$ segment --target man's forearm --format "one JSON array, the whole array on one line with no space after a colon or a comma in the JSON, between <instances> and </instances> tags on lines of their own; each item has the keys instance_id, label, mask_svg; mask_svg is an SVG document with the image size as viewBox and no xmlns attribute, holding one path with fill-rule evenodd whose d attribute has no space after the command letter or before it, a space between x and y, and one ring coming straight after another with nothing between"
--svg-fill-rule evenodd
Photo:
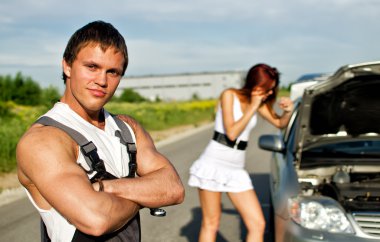
<instances>
[{"instance_id":1,"label":"man's forearm","mask_svg":"<svg viewBox=\"0 0 380 242\"><path fill-rule=\"evenodd\" d=\"M124 226L127 223L137 214L141 206L134 202L117 196L113 194L102 192L98 193L98 199L96 203L91 203L86 206L87 213L86 220L77 220L71 221L74 226L83 232L90 235L98 236L112 232L113 232Z\"/></svg>"},{"instance_id":2,"label":"man's forearm","mask_svg":"<svg viewBox=\"0 0 380 242\"><path fill-rule=\"evenodd\" d=\"M110 224L109 230L106 232L111 232L115 231L119 229L132 219L138 213L141 208L142 207L138 204L129 200L127 200L123 198L115 196L113 196L113 201L114 201L118 204L115 206L114 202L110 210L114 216L114 219L112 219L108 220ZM119 207L117 209L116 206L117 206Z\"/></svg>"},{"instance_id":3,"label":"man's forearm","mask_svg":"<svg viewBox=\"0 0 380 242\"><path fill-rule=\"evenodd\" d=\"M142 177L130 178L124 178L120 179L103 181L104 185L104 191L135 202L144 207L148 207L152 208L177 204L181 203L184 198L184 188L180 180L175 171L171 168L166 167L153 172Z\"/></svg>"}]
</instances>

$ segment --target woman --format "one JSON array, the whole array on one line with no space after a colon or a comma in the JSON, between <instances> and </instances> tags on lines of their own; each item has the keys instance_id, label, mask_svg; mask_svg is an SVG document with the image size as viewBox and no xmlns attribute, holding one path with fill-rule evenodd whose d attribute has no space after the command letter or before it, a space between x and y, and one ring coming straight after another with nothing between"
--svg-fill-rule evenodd
<instances>
[{"instance_id":1,"label":"woman","mask_svg":"<svg viewBox=\"0 0 380 242\"><path fill-rule=\"evenodd\" d=\"M257 123L257 113L270 123L279 128L285 127L289 121L293 105L289 98L282 98L279 102L279 107L284 111L280 117L274 111L273 106L275 102L279 83L279 74L277 70L265 64L257 64L250 69L247 75L244 86L240 89L226 89L221 95L216 115L214 136L199 159L195 161L190 170L189 185L198 188L202 213L202 223L199 238L199 242L206 242L215 241L221 215L221 192L227 192L229 199L240 214L247 228L247 242L258 241L263 241L265 226L265 220L259 202L248 173L244 168L245 164L245 152L250 131Z\"/></svg>"}]
</instances>

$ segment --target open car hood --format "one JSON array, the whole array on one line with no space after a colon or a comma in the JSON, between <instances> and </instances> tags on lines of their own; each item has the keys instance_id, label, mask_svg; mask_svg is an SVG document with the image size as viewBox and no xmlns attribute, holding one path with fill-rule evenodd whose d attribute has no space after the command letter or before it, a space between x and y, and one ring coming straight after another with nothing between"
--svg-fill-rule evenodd
<instances>
[{"instance_id":1,"label":"open car hood","mask_svg":"<svg viewBox=\"0 0 380 242\"><path fill-rule=\"evenodd\" d=\"M326 80L318 83L305 89L298 114L299 116L296 137L296 149L297 153L319 144L361 138L369 136L376 139L380 137L380 61L345 66L341 67L338 71Z\"/></svg>"}]
</instances>

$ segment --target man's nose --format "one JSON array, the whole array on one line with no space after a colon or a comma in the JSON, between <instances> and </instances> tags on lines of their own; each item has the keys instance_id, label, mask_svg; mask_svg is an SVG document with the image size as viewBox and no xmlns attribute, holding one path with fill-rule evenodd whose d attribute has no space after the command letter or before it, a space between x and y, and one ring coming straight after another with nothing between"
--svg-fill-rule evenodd
<instances>
[{"instance_id":1,"label":"man's nose","mask_svg":"<svg viewBox=\"0 0 380 242\"><path fill-rule=\"evenodd\" d=\"M101 86L106 86L107 84L107 73L105 72L100 72L95 81L95 83L96 83Z\"/></svg>"}]
</instances>

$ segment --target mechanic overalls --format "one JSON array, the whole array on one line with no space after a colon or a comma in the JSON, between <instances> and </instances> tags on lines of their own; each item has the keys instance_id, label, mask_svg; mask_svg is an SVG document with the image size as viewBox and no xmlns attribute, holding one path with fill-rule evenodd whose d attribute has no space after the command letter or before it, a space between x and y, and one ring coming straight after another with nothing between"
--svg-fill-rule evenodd
<instances>
[{"instance_id":1,"label":"mechanic overalls","mask_svg":"<svg viewBox=\"0 0 380 242\"><path fill-rule=\"evenodd\" d=\"M118 178L106 171L103 160L100 159L96 147L93 142L89 141L81 134L77 131L47 116L44 116L35 122L45 125L56 127L66 132L74 140L78 143L81 152L85 158L89 168L89 170L85 169L88 174L95 172L96 174L90 178L91 184L100 180L114 179ZM107 241L114 242L119 241L140 242L141 240L140 218L138 213L134 218L129 221L126 225L117 231L109 234L97 237L88 235L83 233L77 229L74 234L72 241L74 242ZM129 171L128 178L133 178L137 169L136 158L136 147L129 130L125 123L115 116L113 116L114 120L120 129L115 132L115 136L120 137L120 143L126 147L129 157ZM41 241L51 241L47 234L46 227L41 219Z\"/></svg>"}]
</instances>

